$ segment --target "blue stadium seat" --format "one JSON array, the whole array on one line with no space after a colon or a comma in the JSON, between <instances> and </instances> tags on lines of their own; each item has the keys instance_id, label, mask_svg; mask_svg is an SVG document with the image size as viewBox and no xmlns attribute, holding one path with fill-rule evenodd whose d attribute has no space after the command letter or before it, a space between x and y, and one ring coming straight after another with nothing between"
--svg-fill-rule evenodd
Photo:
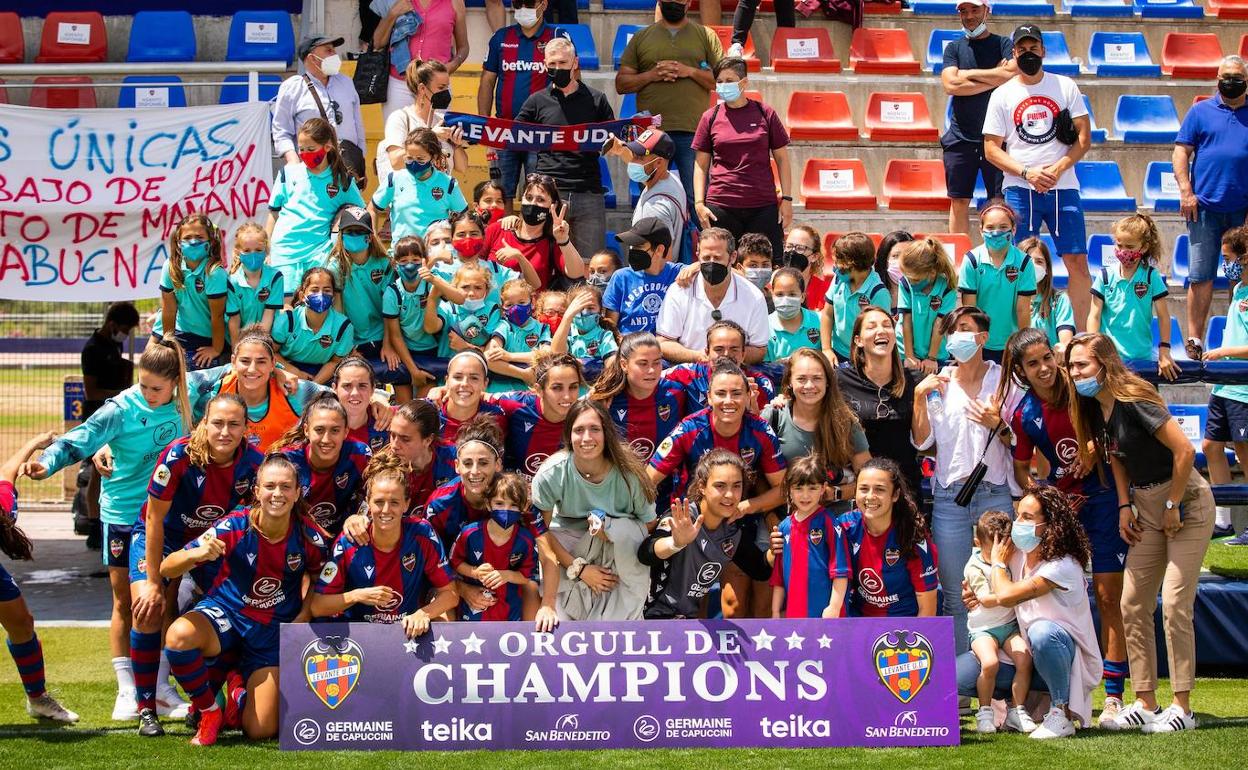
<instances>
[{"instance_id":1,"label":"blue stadium seat","mask_svg":"<svg viewBox=\"0 0 1248 770\"><path fill-rule=\"evenodd\" d=\"M1134 17L1134 8L1129 4L1125 4L1120 0L1063 0L1063 11L1074 17Z\"/></svg>"},{"instance_id":2,"label":"blue stadium seat","mask_svg":"<svg viewBox=\"0 0 1248 770\"><path fill-rule=\"evenodd\" d=\"M1189 0L1134 0L1134 11L1143 18L1174 18L1195 19L1204 18L1204 9Z\"/></svg>"},{"instance_id":3,"label":"blue stadium seat","mask_svg":"<svg viewBox=\"0 0 1248 770\"><path fill-rule=\"evenodd\" d=\"M616 232L611 230L606 230L605 237L604 248L615 252L617 256L623 258L622 251L624 251L616 236Z\"/></svg>"},{"instance_id":4,"label":"blue stadium seat","mask_svg":"<svg viewBox=\"0 0 1248 770\"><path fill-rule=\"evenodd\" d=\"M1108 139L1108 130L1098 127L1096 119L1091 107L1087 94L1081 94L1086 109L1087 109L1091 127L1090 136L1092 143L1096 144L1103 143Z\"/></svg>"},{"instance_id":5,"label":"blue stadium seat","mask_svg":"<svg viewBox=\"0 0 1248 770\"><path fill-rule=\"evenodd\" d=\"M957 12L956 4L956 0L912 0L910 6L913 13L921 15L941 15L956 16Z\"/></svg>"},{"instance_id":6,"label":"blue stadium seat","mask_svg":"<svg viewBox=\"0 0 1248 770\"><path fill-rule=\"evenodd\" d=\"M223 78L224 83L220 93L219 104L234 104L248 101L248 75L228 75ZM259 97L261 101L270 101L275 98L282 81L281 76L274 74L259 74Z\"/></svg>"},{"instance_id":7,"label":"blue stadium seat","mask_svg":"<svg viewBox=\"0 0 1248 770\"><path fill-rule=\"evenodd\" d=\"M1117 163L1113 161L1079 161L1074 168L1079 181L1081 200L1085 211L1134 211L1138 208L1135 199L1127 195L1122 175Z\"/></svg>"},{"instance_id":8,"label":"blue stadium seat","mask_svg":"<svg viewBox=\"0 0 1248 770\"><path fill-rule=\"evenodd\" d=\"M1111 235L1102 233L1096 233L1088 235L1087 250L1087 259L1090 272L1094 273L1113 260L1113 255L1115 244Z\"/></svg>"},{"instance_id":9,"label":"blue stadium seat","mask_svg":"<svg viewBox=\"0 0 1248 770\"><path fill-rule=\"evenodd\" d=\"M1073 77L1080 75L1080 65L1072 59L1064 33L1059 31L1042 31L1043 43L1045 48L1044 67L1045 71ZM993 6L994 14L998 6ZM1046 4L1047 8L1053 9Z\"/></svg>"},{"instance_id":10,"label":"blue stadium seat","mask_svg":"<svg viewBox=\"0 0 1248 770\"><path fill-rule=\"evenodd\" d=\"M604 10L654 11L655 3L648 0L603 0L603 4Z\"/></svg>"},{"instance_id":11,"label":"blue stadium seat","mask_svg":"<svg viewBox=\"0 0 1248 770\"><path fill-rule=\"evenodd\" d=\"M187 107L187 102L181 78L174 76L144 75L126 76L122 82L126 84L121 87L118 98L118 108L134 108L153 109Z\"/></svg>"},{"instance_id":12,"label":"blue stadium seat","mask_svg":"<svg viewBox=\"0 0 1248 770\"><path fill-rule=\"evenodd\" d=\"M926 66L934 74L939 74L943 68L943 62L944 48L952 42L965 36L961 29L933 29L929 37L926 53Z\"/></svg>"},{"instance_id":13,"label":"blue stadium seat","mask_svg":"<svg viewBox=\"0 0 1248 770\"><path fill-rule=\"evenodd\" d=\"M1036 18L1041 17L1051 17L1055 15L1055 7L1050 3L1043 0L1001 0L990 5L993 15L1002 15L1025 16Z\"/></svg>"},{"instance_id":14,"label":"blue stadium seat","mask_svg":"<svg viewBox=\"0 0 1248 770\"><path fill-rule=\"evenodd\" d=\"M1221 347L1226 325L1226 317L1218 314L1213 314L1208 321L1205 337L1205 349L1208 350Z\"/></svg>"},{"instance_id":15,"label":"blue stadium seat","mask_svg":"<svg viewBox=\"0 0 1248 770\"><path fill-rule=\"evenodd\" d=\"M196 34L191 14L185 11L140 11L133 16L126 62L185 62L194 61L196 56Z\"/></svg>"},{"instance_id":16,"label":"blue stadium seat","mask_svg":"<svg viewBox=\"0 0 1248 770\"><path fill-rule=\"evenodd\" d=\"M1114 121L1115 133L1126 143L1154 143L1169 144L1173 143L1180 126L1177 110L1170 95L1139 95L1123 94L1118 97Z\"/></svg>"},{"instance_id":17,"label":"blue stadium seat","mask_svg":"<svg viewBox=\"0 0 1248 770\"><path fill-rule=\"evenodd\" d=\"M1186 286L1188 282L1190 263L1190 241L1187 233L1181 233L1176 237L1172 253L1171 268L1171 283Z\"/></svg>"},{"instance_id":18,"label":"blue stadium seat","mask_svg":"<svg viewBox=\"0 0 1248 770\"><path fill-rule=\"evenodd\" d=\"M1221 359L1214 361L1203 361L1204 373L1203 380L1210 383L1241 384L1248 376L1248 361L1237 359ZM1205 351L1211 350L1222 346L1226 327L1226 317L1215 313L1209 318L1205 335Z\"/></svg>"},{"instance_id":19,"label":"blue stadium seat","mask_svg":"<svg viewBox=\"0 0 1248 770\"><path fill-rule=\"evenodd\" d=\"M617 69L619 68L621 59L628 42L635 33L644 28L642 25L623 24L616 27L616 31L612 47L612 54L613 66Z\"/></svg>"},{"instance_id":20,"label":"blue stadium seat","mask_svg":"<svg viewBox=\"0 0 1248 770\"><path fill-rule=\"evenodd\" d=\"M637 206L641 192L641 186L636 182L630 179L628 185L629 191L630 205L635 208Z\"/></svg>"},{"instance_id":21,"label":"blue stadium seat","mask_svg":"<svg viewBox=\"0 0 1248 770\"><path fill-rule=\"evenodd\" d=\"M239 11L233 15L229 32L226 57L227 61L284 61L288 63L293 61L295 50L294 32L289 14L279 11Z\"/></svg>"},{"instance_id":22,"label":"blue stadium seat","mask_svg":"<svg viewBox=\"0 0 1248 770\"><path fill-rule=\"evenodd\" d=\"M1197 405L1169 404L1168 409L1192 444L1196 452L1196 466L1202 468L1208 464L1202 450L1202 443L1204 430L1208 417L1208 405ZM1176 346L1181 349L1182 345Z\"/></svg>"},{"instance_id":23,"label":"blue stadium seat","mask_svg":"<svg viewBox=\"0 0 1248 770\"><path fill-rule=\"evenodd\" d=\"M1179 192L1174 176L1172 163L1168 161L1153 161L1148 164L1144 183L1143 194L1144 204L1157 212L1179 212Z\"/></svg>"},{"instance_id":24,"label":"blue stadium seat","mask_svg":"<svg viewBox=\"0 0 1248 770\"><path fill-rule=\"evenodd\" d=\"M1172 314L1170 321L1171 356L1181 368L1190 367L1199 368L1199 364L1188 357L1185 351L1183 342L1185 338L1179 319ZM1160 340L1158 320L1154 315L1151 320L1151 328L1154 360L1156 357Z\"/></svg>"},{"instance_id":25,"label":"blue stadium seat","mask_svg":"<svg viewBox=\"0 0 1248 770\"><path fill-rule=\"evenodd\" d=\"M556 24L556 29L566 34L571 40L576 50L580 66L584 70L597 70L600 65L596 44L590 26L583 24Z\"/></svg>"},{"instance_id":26,"label":"blue stadium seat","mask_svg":"<svg viewBox=\"0 0 1248 770\"><path fill-rule=\"evenodd\" d=\"M1068 269L1058 253L1053 239L1051 235L1047 233L1043 233L1038 236L1046 246L1049 252L1052 272L1053 287L1058 290L1063 290L1067 289L1069 276Z\"/></svg>"},{"instance_id":27,"label":"blue stadium seat","mask_svg":"<svg viewBox=\"0 0 1248 770\"><path fill-rule=\"evenodd\" d=\"M600 156L599 159L601 183L605 189L604 202L605 207L609 209L615 209L617 206L617 198L608 163L605 157Z\"/></svg>"},{"instance_id":28,"label":"blue stadium seat","mask_svg":"<svg viewBox=\"0 0 1248 770\"><path fill-rule=\"evenodd\" d=\"M1097 31L1092 34L1089 46L1088 61L1091 69L1100 77L1161 77L1161 68L1151 58L1145 37L1142 32L1113 32Z\"/></svg>"},{"instance_id":29,"label":"blue stadium seat","mask_svg":"<svg viewBox=\"0 0 1248 770\"><path fill-rule=\"evenodd\" d=\"M636 93L623 94L619 114L619 118L630 118L637 114Z\"/></svg>"}]
</instances>

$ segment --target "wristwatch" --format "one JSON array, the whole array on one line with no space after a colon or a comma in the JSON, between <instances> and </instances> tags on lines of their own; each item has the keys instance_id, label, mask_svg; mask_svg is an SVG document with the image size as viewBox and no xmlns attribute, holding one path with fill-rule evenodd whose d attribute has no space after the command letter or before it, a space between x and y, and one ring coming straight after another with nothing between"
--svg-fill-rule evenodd
<instances>
[{"instance_id":1,"label":"wristwatch","mask_svg":"<svg viewBox=\"0 0 1248 770\"><path fill-rule=\"evenodd\" d=\"M584 558L578 557L566 568L566 574L569 579L575 581L580 579L580 575L587 564L587 562Z\"/></svg>"},{"instance_id":2,"label":"wristwatch","mask_svg":"<svg viewBox=\"0 0 1248 770\"><path fill-rule=\"evenodd\" d=\"M1168 511L1174 510L1179 507L1180 503L1167 499L1165 502L1165 510Z\"/></svg>"},{"instance_id":3,"label":"wristwatch","mask_svg":"<svg viewBox=\"0 0 1248 770\"><path fill-rule=\"evenodd\" d=\"M1026 181L1027 179L1027 175L1030 167L1024 164L1020 173L1020 177Z\"/></svg>"}]
</instances>

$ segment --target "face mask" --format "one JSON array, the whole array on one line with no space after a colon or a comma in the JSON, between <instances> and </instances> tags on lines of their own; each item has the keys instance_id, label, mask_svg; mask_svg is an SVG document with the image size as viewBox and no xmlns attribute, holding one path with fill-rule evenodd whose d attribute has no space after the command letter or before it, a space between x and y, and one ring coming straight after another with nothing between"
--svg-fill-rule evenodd
<instances>
[{"instance_id":1,"label":"face mask","mask_svg":"<svg viewBox=\"0 0 1248 770\"><path fill-rule=\"evenodd\" d=\"M420 177L431 168L433 162L420 162L411 160L407 160L405 164L406 169L414 176Z\"/></svg>"},{"instance_id":2,"label":"face mask","mask_svg":"<svg viewBox=\"0 0 1248 770\"><path fill-rule=\"evenodd\" d=\"M468 237L464 238L458 238L452 241L452 246L461 256L469 258L477 256L484 246L484 239L479 237Z\"/></svg>"},{"instance_id":3,"label":"face mask","mask_svg":"<svg viewBox=\"0 0 1248 770\"><path fill-rule=\"evenodd\" d=\"M322 313L327 311L332 305L333 295L329 293L320 292L305 294L304 303L308 309L316 313Z\"/></svg>"},{"instance_id":4,"label":"face mask","mask_svg":"<svg viewBox=\"0 0 1248 770\"><path fill-rule=\"evenodd\" d=\"M1043 280L1047 275L1047 268L1042 264L1033 262L1033 267L1035 275L1035 280L1038 282Z\"/></svg>"},{"instance_id":5,"label":"face mask","mask_svg":"<svg viewBox=\"0 0 1248 770\"><path fill-rule=\"evenodd\" d=\"M962 364L974 357L981 345L976 341L976 332L963 331L965 332L955 332L949 335L947 343L947 352Z\"/></svg>"},{"instance_id":6,"label":"face mask","mask_svg":"<svg viewBox=\"0 0 1248 770\"><path fill-rule=\"evenodd\" d=\"M526 225L533 226L537 226L543 224L547 219L549 215L549 211L547 207L537 204L522 204L521 209L521 216Z\"/></svg>"},{"instance_id":7,"label":"face mask","mask_svg":"<svg viewBox=\"0 0 1248 770\"><path fill-rule=\"evenodd\" d=\"M515 20L521 27L528 28L535 26L537 22L538 18L536 9L532 8L519 8L515 10Z\"/></svg>"},{"instance_id":8,"label":"face mask","mask_svg":"<svg viewBox=\"0 0 1248 770\"><path fill-rule=\"evenodd\" d=\"M254 251L252 252L243 252L238 254L237 257L246 271L253 272L259 271L263 267L266 254L262 251Z\"/></svg>"},{"instance_id":9,"label":"face mask","mask_svg":"<svg viewBox=\"0 0 1248 770\"><path fill-rule=\"evenodd\" d=\"M418 280L421 267L421 263L405 263L397 265L398 270L403 279L410 282L414 282Z\"/></svg>"},{"instance_id":10,"label":"face mask","mask_svg":"<svg viewBox=\"0 0 1248 770\"><path fill-rule=\"evenodd\" d=\"M574 320L574 324L577 330L583 334L588 333L598 326L600 314L596 312L582 311Z\"/></svg>"},{"instance_id":11,"label":"face mask","mask_svg":"<svg viewBox=\"0 0 1248 770\"><path fill-rule=\"evenodd\" d=\"M182 240L180 243L180 249L184 259L192 261L198 261L203 259L208 255L209 243L203 240Z\"/></svg>"},{"instance_id":12,"label":"face mask","mask_svg":"<svg viewBox=\"0 0 1248 770\"><path fill-rule=\"evenodd\" d=\"M1011 538L1015 546L1024 553L1029 553L1035 549L1040 543L1040 539L1036 532L1036 525L1031 523L1017 521L1012 524L1011 533Z\"/></svg>"},{"instance_id":13,"label":"face mask","mask_svg":"<svg viewBox=\"0 0 1248 770\"><path fill-rule=\"evenodd\" d=\"M985 245L991 250L1000 250L1006 248L1010 243L1012 239L1012 232L1009 231L997 232L984 231L982 234Z\"/></svg>"},{"instance_id":14,"label":"face mask","mask_svg":"<svg viewBox=\"0 0 1248 770\"><path fill-rule=\"evenodd\" d=\"M335 53L320 60L321 69L324 75L331 77L340 73L341 69L342 61L341 57Z\"/></svg>"},{"instance_id":15,"label":"face mask","mask_svg":"<svg viewBox=\"0 0 1248 770\"><path fill-rule=\"evenodd\" d=\"M800 313L802 302L800 297L777 296L773 298L775 309L780 318L788 320L797 317Z\"/></svg>"},{"instance_id":16,"label":"face mask","mask_svg":"<svg viewBox=\"0 0 1248 770\"><path fill-rule=\"evenodd\" d=\"M891 280L896 284L900 284L903 278L903 275L899 264L893 263L890 262L887 272Z\"/></svg>"},{"instance_id":17,"label":"face mask","mask_svg":"<svg viewBox=\"0 0 1248 770\"><path fill-rule=\"evenodd\" d=\"M729 277L729 270L728 266L721 263L710 261L700 263L700 273L703 279L710 285L719 285Z\"/></svg>"},{"instance_id":18,"label":"face mask","mask_svg":"<svg viewBox=\"0 0 1248 770\"><path fill-rule=\"evenodd\" d=\"M835 274L841 281L849 280L851 277L849 270L844 268L837 267L833 269Z\"/></svg>"},{"instance_id":19,"label":"face mask","mask_svg":"<svg viewBox=\"0 0 1248 770\"><path fill-rule=\"evenodd\" d=\"M1223 265L1223 272L1227 279L1233 283L1237 282L1241 279L1243 267L1241 263L1237 260L1224 260Z\"/></svg>"},{"instance_id":20,"label":"face mask","mask_svg":"<svg viewBox=\"0 0 1248 770\"><path fill-rule=\"evenodd\" d=\"M720 99L726 102L733 102L739 99L742 93L740 83L738 82L722 82L716 84L716 91Z\"/></svg>"},{"instance_id":21,"label":"face mask","mask_svg":"<svg viewBox=\"0 0 1248 770\"><path fill-rule=\"evenodd\" d=\"M586 276L586 282L590 285L601 289L606 287L609 281L609 276L597 273L591 273Z\"/></svg>"},{"instance_id":22,"label":"face mask","mask_svg":"<svg viewBox=\"0 0 1248 770\"><path fill-rule=\"evenodd\" d=\"M323 148L318 150L300 152L299 155L305 166L310 169L314 169L320 165L324 160L327 154L327 150Z\"/></svg>"},{"instance_id":23,"label":"face mask","mask_svg":"<svg viewBox=\"0 0 1248 770\"><path fill-rule=\"evenodd\" d=\"M1016 60L1020 71L1029 76L1034 76L1042 69L1043 58L1038 54L1029 51L1018 56Z\"/></svg>"},{"instance_id":24,"label":"face mask","mask_svg":"<svg viewBox=\"0 0 1248 770\"><path fill-rule=\"evenodd\" d=\"M348 253L358 253L367 250L370 244L371 237L367 234L357 233L346 233L342 235L343 247Z\"/></svg>"},{"instance_id":25,"label":"face mask","mask_svg":"<svg viewBox=\"0 0 1248 770\"><path fill-rule=\"evenodd\" d=\"M627 258L629 267L636 271L645 271L651 266L652 258L650 253L637 249L630 249Z\"/></svg>"},{"instance_id":26,"label":"face mask","mask_svg":"<svg viewBox=\"0 0 1248 770\"><path fill-rule=\"evenodd\" d=\"M461 306L468 312L475 313L481 310L485 304L485 298L476 299L466 298Z\"/></svg>"},{"instance_id":27,"label":"face mask","mask_svg":"<svg viewBox=\"0 0 1248 770\"><path fill-rule=\"evenodd\" d=\"M549 328L553 331L558 328L562 320L562 314L556 313L537 313L533 315L538 321Z\"/></svg>"},{"instance_id":28,"label":"face mask","mask_svg":"<svg viewBox=\"0 0 1248 770\"><path fill-rule=\"evenodd\" d=\"M506 529L516 524L520 521L522 513L518 510L510 509L495 509L491 511L491 520L499 526Z\"/></svg>"},{"instance_id":29,"label":"face mask","mask_svg":"<svg viewBox=\"0 0 1248 770\"><path fill-rule=\"evenodd\" d=\"M118 331L112 335L112 340L117 343L120 344L124 343L129 337L129 333Z\"/></svg>"},{"instance_id":30,"label":"face mask","mask_svg":"<svg viewBox=\"0 0 1248 770\"><path fill-rule=\"evenodd\" d=\"M927 293L933 284L935 279L927 278L920 281L911 282L910 285L913 290L918 293Z\"/></svg>"},{"instance_id":31,"label":"face mask","mask_svg":"<svg viewBox=\"0 0 1248 770\"><path fill-rule=\"evenodd\" d=\"M794 250L786 250L783 254L783 260L786 265L803 272L810 264L808 257L804 253Z\"/></svg>"},{"instance_id":32,"label":"face mask","mask_svg":"<svg viewBox=\"0 0 1248 770\"><path fill-rule=\"evenodd\" d=\"M978 26L970 30L964 29L964 33L967 38L976 38L984 34L987 30L987 26L986 22L981 22Z\"/></svg>"},{"instance_id":33,"label":"face mask","mask_svg":"<svg viewBox=\"0 0 1248 770\"><path fill-rule=\"evenodd\" d=\"M483 220L483 224L487 225L491 222L501 218L505 208L499 206L491 207L479 208L478 213Z\"/></svg>"},{"instance_id":34,"label":"face mask","mask_svg":"<svg viewBox=\"0 0 1248 770\"><path fill-rule=\"evenodd\" d=\"M1102 387L1096 376L1074 380L1075 388L1079 395L1087 397L1095 397L1100 391Z\"/></svg>"},{"instance_id":35,"label":"face mask","mask_svg":"<svg viewBox=\"0 0 1248 770\"><path fill-rule=\"evenodd\" d=\"M684 4L675 2L660 2L659 5L662 17L668 24L677 24L684 20L687 12L687 8Z\"/></svg>"},{"instance_id":36,"label":"face mask","mask_svg":"<svg viewBox=\"0 0 1248 770\"><path fill-rule=\"evenodd\" d=\"M1226 99L1236 99L1245 94L1248 89L1248 81L1241 78L1220 78L1218 82L1218 92Z\"/></svg>"},{"instance_id":37,"label":"face mask","mask_svg":"<svg viewBox=\"0 0 1248 770\"><path fill-rule=\"evenodd\" d=\"M647 171L644 163L632 162L627 163L627 174L630 180L639 184L643 184L649 180L653 173Z\"/></svg>"},{"instance_id":38,"label":"face mask","mask_svg":"<svg viewBox=\"0 0 1248 770\"><path fill-rule=\"evenodd\" d=\"M1116 258L1123 267L1130 267L1143 258L1144 252L1140 250L1131 249L1115 248L1114 253Z\"/></svg>"},{"instance_id":39,"label":"face mask","mask_svg":"<svg viewBox=\"0 0 1248 770\"><path fill-rule=\"evenodd\" d=\"M552 69L548 71L548 75L553 85L558 89L564 89L568 87L572 81L572 69Z\"/></svg>"},{"instance_id":40,"label":"face mask","mask_svg":"<svg viewBox=\"0 0 1248 770\"><path fill-rule=\"evenodd\" d=\"M431 105L433 109L442 110L449 108L452 99L452 95L449 89L441 91L431 95Z\"/></svg>"},{"instance_id":41,"label":"face mask","mask_svg":"<svg viewBox=\"0 0 1248 770\"><path fill-rule=\"evenodd\" d=\"M530 319L532 312L532 303L526 303L524 304L516 304L504 310L504 314L509 322L517 326L523 326Z\"/></svg>"},{"instance_id":42,"label":"face mask","mask_svg":"<svg viewBox=\"0 0 1248 770\"><path fill-rule=\"evenodd\" d=\"M773 271L769 268L746 268L744 271L745 277L753 284L761 290L766 286L770 279Z\"/></svg>"}]
</instances>

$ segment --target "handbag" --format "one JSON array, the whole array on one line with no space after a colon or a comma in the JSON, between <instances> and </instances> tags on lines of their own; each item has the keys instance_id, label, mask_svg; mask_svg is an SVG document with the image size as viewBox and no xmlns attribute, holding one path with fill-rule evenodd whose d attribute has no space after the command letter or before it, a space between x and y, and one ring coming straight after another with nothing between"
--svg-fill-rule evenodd
<instances>
[{"instance_id":1,"label":"handbag","mask_svg":"<svg viewBox=\"0 0 1248 770\"><path fill-rule=\"evenodd\" d=\"M389 76L389 53L387 48L377 49L370 42L367 50L357 55L353 83L362 105L386 102Z\"/></svg>"},{"instance_id":2,"label":"handbag","mask_svg":"<svg viewBox=\"0 0 1248 770\"><path fill-rule=\"evenodd\" d=\"M315 102L321 116L334 132L335 141L342 156L345 165L355 179L359 189L363 190L367 184L367 176L365 156L362 148L350 141L339 139L337 131L336 122L329 117L318 93L307 74L303 75L305 83Z\"/></svg>"},{"instance_id":3,"label":"handbag","mask_svg":"<svg viewBox=\"0 0 1248 770\"><path fill-rule=\"evenodd\" d=\"M1075 144L1078 140L1079 133L1074 124L1073 118L1069 109L1065 108L1058 113L1055 119L1055 138L1061 143L1069 146Z\"/></svg>"},{"instance_id":4,"label":"handbag","mask_svg":"<svg viewBox=\"0 0 1248 770\"><path fill-rule=\"evenodd\" d=\"M986 456L997 436L1000 429L995 429L990 431L983 451L976 465L968 476L955 499L956 506L964 508L969 507L978 488L985 476L987 471Z\"/></svg>"}]
</instances>

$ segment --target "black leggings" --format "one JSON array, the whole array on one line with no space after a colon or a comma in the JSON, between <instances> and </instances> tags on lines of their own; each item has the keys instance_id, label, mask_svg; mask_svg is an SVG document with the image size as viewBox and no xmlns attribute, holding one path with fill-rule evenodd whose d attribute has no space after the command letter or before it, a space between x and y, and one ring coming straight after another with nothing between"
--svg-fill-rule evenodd
<instances>
[{"instance_id":1,"label":"black leggings","mask_svg":"<svg viewBox=\"0 0 1248 770\"><path fill-rule=\"evenodd\" d=\"M725 208L708 202L707 205L717 220L710 225L724 228L729 231L738 242L744 233L758 233L764 235L771 241L774 261L783 253L784 234L779 219L778 204L755 208Z\"/></svg>"},{"instance_id":2,"label":"black leggings","mask_svg":"<svg viewBox=\"0 0 1248 770\"><path fill-rule=\"evenodd\" d=\"M739 0L734 13L732 42L744 45L753 23L755 15L761 0ZM774 7L777 27L796 27L795 8L795 0L774 0Z\"/></svg>"}]
</instances>

